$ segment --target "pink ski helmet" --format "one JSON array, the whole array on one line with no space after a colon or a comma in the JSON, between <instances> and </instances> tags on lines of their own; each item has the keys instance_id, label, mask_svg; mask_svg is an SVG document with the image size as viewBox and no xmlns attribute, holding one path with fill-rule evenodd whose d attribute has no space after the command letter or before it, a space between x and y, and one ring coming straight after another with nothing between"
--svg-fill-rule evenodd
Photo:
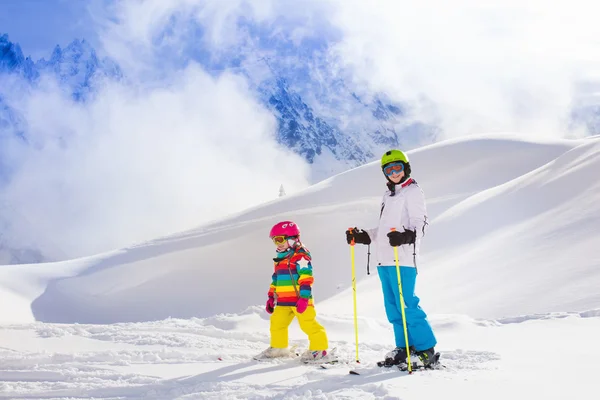
<instances>
[{"instance_id":1,"label":"pink ski helmet","mask_svg":"<svg viewBox=\"0 0 600 400\"><path fill-rule=\"evenodd\" d=\"M299 236L300 232L299 228L294 222L290 221L283 221L279 222L273 226L268 237L272 238L276 236L283 236L290 237Z\"/></svg>"}]
</instances>

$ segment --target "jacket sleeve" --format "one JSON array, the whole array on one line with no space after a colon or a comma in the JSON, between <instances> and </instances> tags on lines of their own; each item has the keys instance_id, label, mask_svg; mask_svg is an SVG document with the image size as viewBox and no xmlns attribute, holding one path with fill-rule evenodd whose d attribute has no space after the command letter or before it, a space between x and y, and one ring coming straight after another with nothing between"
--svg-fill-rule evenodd
<instances>
[{"instance_id":1,"label":"jacket sleeve","mask_svg":"<svg viewBox=\"0 0 600 400\"><path fill-rule=\"evenodd\" d=\"M306 254L302 254L296 263L298 275L299 275L298 281L299 287L299 298L310 298L312 293L312 285L314 281L313 276L312 266L310 257Z\"/></svg>"},{"instance_id":2,"label":"jacket sleeve","mask_svg":"<svg viewBox=\"0 0 600 400\"><path fill-rule=\"evenodd\" d=\"M277 275L275 271L272 276L272 280L268 293L268 297L274 297L275 294L276 284Z\"/></svg>"},{"instance_id":3,"label":"jacket sleeve","mask_svg":"<svg viewBox=\"0 0 600 400\"><path fill-rule=\"evenodd\" d=\"M409 218L409 225L403 228L417 231L416 232L417 238L422 238L425 234L425 228L428 224L427 219L427 212L424 194L421 188L416 185L414 185L407 193L407 207Z\"/></svg>"},{"instance_id":4,"label":"jacket sleeve","mask_svg":"<svg viewBox=\"0 0 600 400\"><path fill-rule=\"evenodd\" d=\"M363 230L368 233L370 240L371 238L371 244L373 244L375 242L377 234L378 228L376 227L377 228L365 229Z\"/></svg>"}]
</instances>

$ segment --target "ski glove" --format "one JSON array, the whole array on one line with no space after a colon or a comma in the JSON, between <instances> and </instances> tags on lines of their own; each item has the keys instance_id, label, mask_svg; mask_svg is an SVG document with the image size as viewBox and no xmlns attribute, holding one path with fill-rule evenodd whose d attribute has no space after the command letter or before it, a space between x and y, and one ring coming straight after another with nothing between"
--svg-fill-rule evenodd
<instances>
[{"instance_id":1,"label":"ski glove","mask_svg":"<svg viewBox=\"0 0 600 400\"><path fill-rule=\"evenodd\" d=\"M267 301L265 309L266 309L267 313L272 314L274 311L275 306L275 302L273 297L269 297L268 301Z\"/></svg>"},{"instance_id":2,"label":"ski glove","mask_svg":"<svg viewBox=\"0 0 600 400\"><path fill-rule=\"evenodd\" d=\"M368 245L371 243L371 239L366 231L357 229L356 227L352 230L350 230L350 229L346 231L346 235L347 243L350 244L352 243L352 239L354 239L355 243L364 244Z\"/></svg>"},{"instance_id":3,"label":"ski glove","mask_svg":"<svg viewBox=\"0 0 600 400\"><path fill-rule=\"evenodd\" d=\"M393 231L388 233L387 236L388 236L390 245L395 247L400 246L406 244L411 244L415 243L416 239L416 231L408 230L403 231L405 232Z\"/></svg>"},{"instance_id":4,"label":"ski glove","mask_svg":"<svg viewBox=\"0 0 600 400\"><path fill-rule=\"evenodd\" d=\"M307 309L308 303L309 300L306 298L300 298L296 304L296 308L297 312L301 314Z\"/></svg>"}]
</instances>

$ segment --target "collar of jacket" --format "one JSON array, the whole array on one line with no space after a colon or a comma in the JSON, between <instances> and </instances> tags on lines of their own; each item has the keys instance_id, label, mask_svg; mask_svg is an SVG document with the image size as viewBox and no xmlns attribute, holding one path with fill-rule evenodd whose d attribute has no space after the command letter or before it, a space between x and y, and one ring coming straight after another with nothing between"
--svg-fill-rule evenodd
<instances>
[{"instance_id":1,"label":"collar of jacket","mask_svg":"<svg viewBox=\"0 0 600 400\"><path fill-rule=\"evenodd\" d=\"M289 249L283 252L279 253L278 252L275 258L272 259L276 262L280 261L289 257L294 253L294 249L290 247Z\"/></svg>"},{"instance_id":2,"label":"collar of jacket","mask_svg":"<svg viewBox=\"0 0 600 400\"><path fill-rule=\"evenodd\" d=\"M401 183L395 185L396 188L404 188L416 182L414 180L413 178L410 178L405 181Z\"/></svg>"}]
</instances>

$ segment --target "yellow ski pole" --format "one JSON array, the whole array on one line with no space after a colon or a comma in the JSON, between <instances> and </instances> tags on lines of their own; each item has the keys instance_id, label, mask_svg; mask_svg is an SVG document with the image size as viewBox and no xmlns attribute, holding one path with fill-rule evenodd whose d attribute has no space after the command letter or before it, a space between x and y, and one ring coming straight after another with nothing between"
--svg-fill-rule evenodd
<instances>
[{"instance_id":1,"label":"yellow ski pole","mask_svg":"<svg viewBox=\"0 0 600 400\"><path fill-rule=\"evenodd\" d=\"M410 355L410 351L408 337L406 321L405 310L405 304L403 298L400 269L399 264L398 251L397 246L393 246L394 248L395 260L397 275L398 284L400 301L402 315L403 325L405 340L406 349L407 353L408 369L409 374L412 374L412 365ZM395 227L390 229L393 231L396 231Z\"/></svg>"},{"instance_id":2,"label":"yellow ski pole","mask_svg":"<svg viewBox=\"0 0 600 400\"><path fill-rule=\"evenodd\" d=\"M356 362L360 364L359 357L358 334L357 313L357 302L356 285L355 262L354 248L355 244L354 238L350 242L351 255L352 277L353 296L354 318L355 337L356 349ZM353 227L348 230L352 233Z\"/></svg>"}]
</instances>

